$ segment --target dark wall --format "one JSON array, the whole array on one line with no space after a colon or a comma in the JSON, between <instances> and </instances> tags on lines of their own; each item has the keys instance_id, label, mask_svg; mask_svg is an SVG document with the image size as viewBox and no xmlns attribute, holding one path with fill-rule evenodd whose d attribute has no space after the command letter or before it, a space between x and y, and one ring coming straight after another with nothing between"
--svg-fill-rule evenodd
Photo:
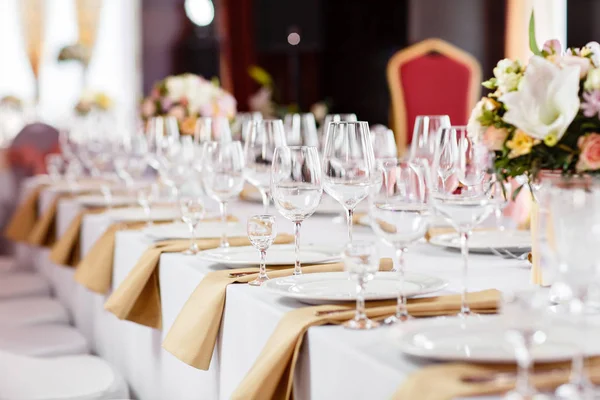
<instances>
[{"instance_id":1,"label":"dark wall","mask_svg":"<svg viewBox=\"0 0 600 400\"><path fill-rule=\"evenodd\" d=\"M580 47L591 41L600 41L600 25L598 22L600 19L600 1L596 0L569 0L567 3L567 45L570 47Z\"/></svg>"}]
</instances>

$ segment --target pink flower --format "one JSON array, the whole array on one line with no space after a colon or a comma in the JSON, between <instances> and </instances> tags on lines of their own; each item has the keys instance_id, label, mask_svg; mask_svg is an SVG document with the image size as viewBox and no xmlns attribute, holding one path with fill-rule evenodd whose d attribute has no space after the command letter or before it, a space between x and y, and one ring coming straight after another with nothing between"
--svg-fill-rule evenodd
<instances>
[{"instance_id":1,"label":"pink flower","mask_svg":"<svg viewBox=\"0 0 600 400\"><path fill-rule=\"evenodd\" d=\"M142 104L141 109L142 115L146 118L153 116L156 112L156 107L154 101L150 99L146 99Z\"/></svg>"},{"instance_id":2,"label":"pink flower","mask_svg":"<svg viewBox=\"0 0 600 400\"><path fill-rule=\"evenodd\" d=\"M589 58L566 54L561 57L557 60L560 66L580 66L580 79L586 77L589 71L592 66L591 62Z\"/></svg>"},{"instance_id":3,"label":"pink flower","mask_svg":"<svg viewBox=\"0 0 600 400\"><path fill-rule=\"evenodd\" d=\"M543 48L542 50L549 54L550 55L556 54L560 55L562 52L560 41L556 39L551 39L553 40L548 40L544 43Z\"/></svg>"},{"instance_id":4,"label":"pink flower","mask_svg":"<svg viewBox=\"0 0 600 400\"><path fill-rule=\"evenodd\" d=\"M171 108L173 105L173 104L172 100L166 97L162 99L160 103L162 108L163 112L168 112Z\"/></svg>"},{"instance_id":5,"label":"pink flower","mask_svg":"<svg viewBox=\"0 0 600 400\"><path fill-rule=\"evenodd\" d=\"M483 137L483 143L489 150L498 151L503 149L506 140L508 136L508 131L504 128L497 128L493 126L489 126L485 131Z\"/></svg>"},{"instance_id":6,"label":"pink flower","mask_svg":"<svg viewBox=\"0 0 600 400\"><path fill-rule=\"evenodd\" d=\"M596 170L600 169L600 134L596 133L592 133L580 138L578 142L578 146L581 151L578 162L576 166L577 171L583 171Z\"/></svg>"},{"instance_id":7,"label":"pink flower","mask_svg":"<svg viewBox=\"0 0 600 400\"><path fill-rule=\"evenodd\" d=\"M595 90L591 91L585 91L583 94L583 103L581 104L581 108L583 111L584 116L590 118L596 116L600 119L600 90Z\"/></svg>"},{"instance_id":8,"label":"pink flower","mask_svg":"<svg viewBox=\"0 0 600 400\"><path fill-rule=\"evenodd\" d=\"M155 88L153 89L152 90L150 96L153 99L158 100L160 97L160 93L158 89L159 88Z\"/></svg>"},{"instance_id":9,"label":"pink flower","mask_svg":"<svg viewBox=\"0 0 600 400\"><path fill-rule=\"evenodd\" d=\"M184 107L178 105L174 107L169 110L168 115L171 116L175 117L178 121L182 121L186 116L186 112Z\"/></svg>"}]
</instances>

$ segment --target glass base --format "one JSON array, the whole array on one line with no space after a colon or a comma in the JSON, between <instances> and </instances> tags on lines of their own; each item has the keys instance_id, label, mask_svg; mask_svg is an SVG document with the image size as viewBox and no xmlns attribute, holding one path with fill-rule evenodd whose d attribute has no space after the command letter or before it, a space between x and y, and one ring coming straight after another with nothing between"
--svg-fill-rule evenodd
<instances>
[{"instance_id":1,"label":"glass base","mask_svg":"<svg viewBox=\"0 0 600 400\"><path fill-rule=\"evenodd\" d=\"M372 329L376 328L380 326L380 323L367 318L363 319L353 319L348 321L343 324L344 327L348 329L361 330L365 330Z\"/></svg>"},{"instance_id":2,"label":"glass base","mask_svg":"<svg viewBox=\"0 0 600 400\"><path fill-rule=\"evenodd\" d=\"M415 318L409 315L403 316L399 318L395 315L389 317L384 320L384 324L389 325L393 324L404 323L411 320L414 320Z\"/></svg>"},{"instance_id":3,"label":"glass base","mask_svg":"<svg viewBox=\"0 0 600 400\"><path fill-rule=\"evenodd\" d=\"M514 391L507 392L503 398L503 400L550 400L554 398L553 396L536 392L533 388L526 393L522 393L512 390Z\"/></svg>"},{"instance_id":4,"label":"glass base","mask_svg":"<svg viewBox=\"0 0 600 400\"><path fill-rule=\"evenodd\" d=\"M469 312L460 312L456 315L460 318L464 320L471 320L469 321L477 320L481 319L481 314L471 311L467 311Z\"/></svg>"},{"instance_id":5,"label":"glass base","mask_svg":"<svg viewBox=\"0 0 600 400\"><path fill-rule=\"evenodd\" d=\"M557 388L555 392L555 398L561 400L572 400L595 399L592 392L591 388L583 383L579 384L570 382L562 385Z\"/></svg>"},{"instance_id":6,"label":"glass base","mask_svg":"<svg viewBox=\"0 0 600 400\"><path fill-rule=\"evenodd\" d=\"M259 276L254 280L249 282L248 284L254 286L261 286L261 285L269 280L268 276L261 277Z\"/></svg>"},{"instance_id":7,"label":"glass base","mask_svg":"<svg viewBox=\"0 0 600 400\"><path fill-rule=\"evenodd\" d=\"M197 255L199 252L199 250L190 248L181 253L181 254L186 255Z\"/></svg>"}]
</instances>

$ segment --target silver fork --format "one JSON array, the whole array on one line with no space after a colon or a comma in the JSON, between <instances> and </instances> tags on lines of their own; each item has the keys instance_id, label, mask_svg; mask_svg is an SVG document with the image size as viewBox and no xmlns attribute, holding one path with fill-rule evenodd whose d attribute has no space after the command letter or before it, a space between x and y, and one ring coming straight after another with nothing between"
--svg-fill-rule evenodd
<instances>
[{"instance_id":1,"label":"silver fork","mask_svg":"<svg viewBox=\"0 0 600 400\"><path fill-rule=\"evenodd\" d=\"M494 254L505 259L510 259L522 261L527 260L529 252L526 252L520 255L517 255L513 253L506 249L502 249L498 250L490 247L489 250Z\"/></svg>"}]
</instances>

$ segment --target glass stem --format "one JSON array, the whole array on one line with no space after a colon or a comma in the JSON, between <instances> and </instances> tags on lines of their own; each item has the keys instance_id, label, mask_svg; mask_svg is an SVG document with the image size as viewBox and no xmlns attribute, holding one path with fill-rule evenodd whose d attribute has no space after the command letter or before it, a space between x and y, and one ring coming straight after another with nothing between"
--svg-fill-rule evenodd
<instances>
[{"instance_id":1,"label":"glass stem","mask_svg":"<svg viewBox=\"0 0 600 400\"><path fill-rule=\"evenodd\" d=\"M399 248L395 250L398 262L399 282L398 297L397 301L396 314L396 318L403 320L408 319L407 302L406 297L404 291L405 277L404 254L406 250L405 248Z\"/></svg>"},{"instance_id":2,"label":"glass stem","mask_svg":"<svg viewBox=\"0 0 600 400\"><path fill-rule=\"evenodd\" d=\"M191 240L190 247L190 251L193 255L194 254L198 253L199 249L196 240L196 227L194 224L190 224Z\"/></svg>"},{"instance_id":3,"label":"glass stem","mask_svg":"<svg viewBox=\"0 0 600 400\"><path fill-rule=\"evenodd\" d=\"M498 207L498 208L495 209L495 215L496 223L498 230L503 231L504 229L503 220L502 222L503 213L502 209Z\"/></svg>"},{"instance_id":4,"label":"glass stem","mask_svg":"<svg viewBox=\"0 0 600 400\"><path fill-rule=\"evenodd\" d=\"M294 226L295 252L296 260L295 262L294 275L301 275L302 273L301 269L300 256L300 245L299 243L300 239L300 235L301 221L297 221Z\"/></svg>"},{"instance_id":5,"label":"glass stem","mask_svg":"<svg viewBox=\"0 0 600 400\"><path fill-rule=\"evenodd\" d=\"M221 220L223 227L223 231L221 236L221 240L220 247L225 247L223 248L229 247L229 243L227 237L227 203L225 202L221 202L220 205Z\"/></svg>"},{"instance_id":6,"label":"glass stem","mask_svg":"<svg viewBox=\"0 0 600 400\"><path fill-rule=\"evenodd\" d=\"M467 298L468 284L468 255L469 257L468 241L470 234L469 230L460 232L461 240L461 252L463 260L462 277L461 307L461 315L468 315L471 311L468 302Z\"/></svg>"},{"instance_id":7,"label":"glass stem","mask_svg":"<svg viewBox=\"0 0 600 400\"><path fill-rule=\"evenodd\" d=\"M357 282L357 290L356 311L355 320L358 321L366 320L367 319L365 311L365 302L364 298L365 284L365 280L364 276L359 276Z\"/></svg>"},{"instance_id":8,"label":"glass stem","mask_svg":"<svg viewBox=\"0 0 600 400\"><path fill-rule=\"evenodd\" d=\"M347 217L348 237L348 243L352 243L353 239L352 235L353 223L353 209L347 209Z\"/></svg>"},{"instance_id":9,"label":"glass stem","mask_svg":"<svg viewBox=\"0 0 600 400\"><path fill-rule=\"evenodd\" d=\"M586 384L587 380L585 368L585 351L582 344L578 344L576 352L573 358L570 377L570 382L578 387L582 387ZM585 295L578 295L575 301L579 304L575 304L572 311L575 315L576 321L576 326L584 332L586 331L584 312L585 302Z\"/></svg>"},{"instance_id":10,"label":"glass stem","mask_svg":"<svg viewBox=\"0 0 600 400\"><path fill-rule=\"evenodd\" d=\"M260 190L262 198L263 206L263 212L265 215L269 213L270 199L270 192L268 189L264 189L264 188Z\"/></svg>"},{"instance_id":11,"label":"glass stem","mask_svg":"<svg viewBox=\"0 0 600 400\"><path fill-rule=\"evenodd\" d=\"M261 251L260 249L260 261L259 274L258 279L265 279L267 278L266 269L266 250L262 249Z\"/></svg>"},{"instance_id":12,"label":"glass stem","mask_svg":"<svg viewBox=\"0 0 600 400\"><path fill-rule=\"evenodd\" d=\"M523 396L529 396L531 391L530 380L530 376L532 365L531 349L533 342L533 337L529 334L523 334L522 339L522 345L517 350L517 355L518 371L516 381L516 392Z\"/></svg>"}]
</instances>

